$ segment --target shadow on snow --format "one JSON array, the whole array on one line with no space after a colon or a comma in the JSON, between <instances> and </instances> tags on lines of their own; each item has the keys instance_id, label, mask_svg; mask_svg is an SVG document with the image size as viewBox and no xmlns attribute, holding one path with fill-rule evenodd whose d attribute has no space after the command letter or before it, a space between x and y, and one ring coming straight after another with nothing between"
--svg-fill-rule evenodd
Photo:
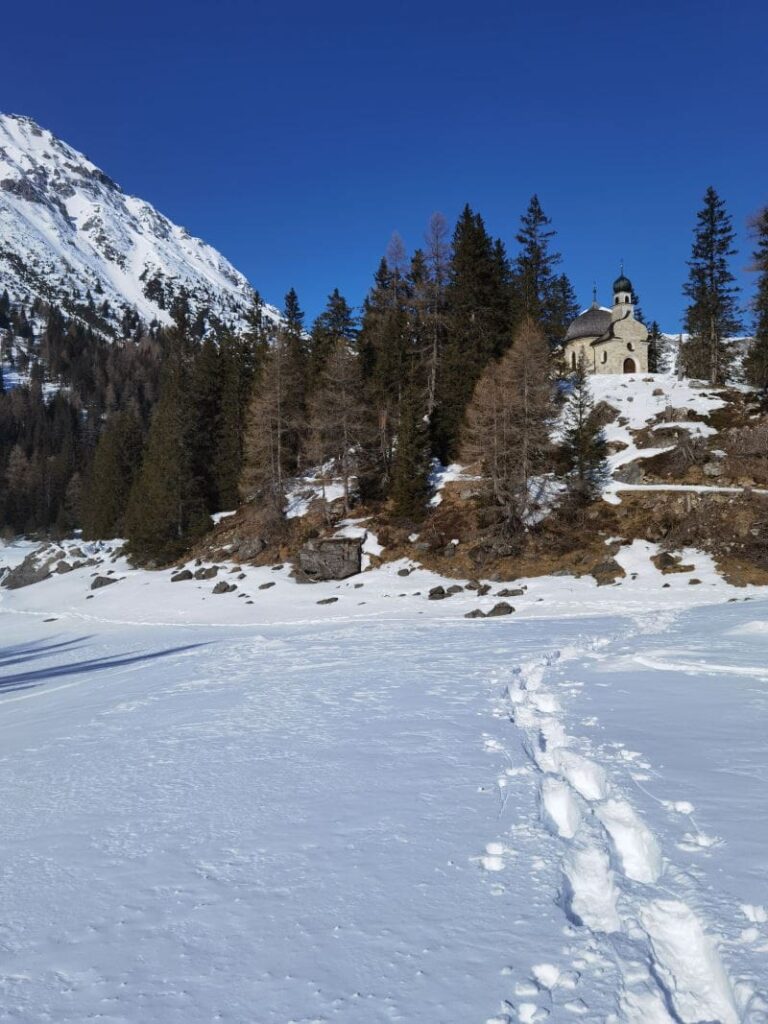
<instances>
[{"instance_id":1,"label":"shadow on snow","mask_svg":"<svg viewBox=\"0 0 768 1024\"><path fill-rule=\"evenodd\" d=\"M53 679L122 667L155 660L201 647L205 643L197 643L175 646L155 651L136 653L129 652L118 656L106 656L72 661L67 663L4 674L4 669L10 666L53 657L59 654L67 654L84 645L92 637L85 636L55 643L34 643L0 648L0 696L5 693L33 688Z\"/></svg>"}]
</instances>

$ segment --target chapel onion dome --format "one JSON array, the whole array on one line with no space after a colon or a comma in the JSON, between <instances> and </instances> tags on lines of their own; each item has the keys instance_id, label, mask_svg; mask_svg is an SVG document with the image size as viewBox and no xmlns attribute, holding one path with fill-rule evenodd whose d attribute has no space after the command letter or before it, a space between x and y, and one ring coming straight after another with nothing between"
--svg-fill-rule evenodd
<instances>
[{"instance_id":1,"label":"chapel onion dome","mask_svg":"<svg viewBox=\"0 0 768 1024\"><path fill-rule=\"evenodd\" d=\"M633 289L631 281L626 276L622 274L613 283L613 294L624 292L633 293Z\"/></svg>"},{"instance_id":2,"label":"chapel onion dome","mask_svg":"<svg viewBox=\"0 0 768 1024\"><path fill-rule=\"evenodd\" d=\"M565 343L581 338L596 338L604 334L610 327L612 320L611 311L600 308L595 304L571 322L565 337Z\"/></svg>"}]
</instances>

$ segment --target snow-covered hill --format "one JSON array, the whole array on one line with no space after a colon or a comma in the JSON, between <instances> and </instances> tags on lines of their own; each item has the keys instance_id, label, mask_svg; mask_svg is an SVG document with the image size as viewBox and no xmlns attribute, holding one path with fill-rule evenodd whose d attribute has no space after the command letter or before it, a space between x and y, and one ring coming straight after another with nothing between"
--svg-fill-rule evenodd
<instances>
[{"instance_id":1,"label":"snow-covered hill","mask_svg":"<svg viewBox=\"0 0 768 1024\"><path fill-rule=\"evenodd\" d=\"M27 117L0 114L0 283L15 301L39 297L68 309L92 296L98 308L107 300L114 320L127 308L136 310L144 321L168 322L171 300L181 287L187 288L193 309L208 308L214 318L229 324L239 324L252 301L253 291L248 281L220 253L166 218L145 201L127 194L91 161Z\"/></svg>"}]
</instances>

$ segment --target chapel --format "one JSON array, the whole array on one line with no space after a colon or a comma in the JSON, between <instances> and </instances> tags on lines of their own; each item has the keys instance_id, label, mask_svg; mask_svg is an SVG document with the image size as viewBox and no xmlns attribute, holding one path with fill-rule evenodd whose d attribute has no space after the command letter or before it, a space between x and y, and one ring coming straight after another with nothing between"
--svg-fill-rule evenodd
<instances>
[{"instance_id":1,"label":"chapel","mask_svg":"<svg viewBox=\"0 0 768 1024\"><path fill-rule=\"evenodd\" d=\"M613 307L609 308L598 305L595 290L591 307L573 320L568 329L563 344L566 367L574 370L583 352L590 373L612 374L648 372L648 330L634 315L633 290L632 284L622 271L621 275L613 282Z\"/></svg>"}]
</instances>

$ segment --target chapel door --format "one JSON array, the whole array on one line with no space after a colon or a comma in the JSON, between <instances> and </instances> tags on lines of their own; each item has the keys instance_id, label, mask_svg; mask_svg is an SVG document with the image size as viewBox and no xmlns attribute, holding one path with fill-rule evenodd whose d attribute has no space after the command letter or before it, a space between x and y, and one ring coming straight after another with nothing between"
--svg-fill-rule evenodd
<instances>
[{"instance_id":1,"label":"chapel door","mask_svg":"<svg viewBox=\"0 0 768 1024\"><path fill-rule=\"evenodd\" d=\"M628 357L624 361L623 368L623 372L627 374L636 372L636 366L634 360Z\"/></svg>"}]
</instances>

